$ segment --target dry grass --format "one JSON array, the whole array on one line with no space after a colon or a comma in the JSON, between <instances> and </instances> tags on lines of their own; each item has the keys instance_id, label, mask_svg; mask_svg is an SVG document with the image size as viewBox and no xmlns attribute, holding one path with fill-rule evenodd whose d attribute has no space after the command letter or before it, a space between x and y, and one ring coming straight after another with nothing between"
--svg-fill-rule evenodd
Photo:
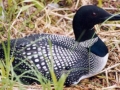
<instances>
[{"instance_id":1,"label":"dry grass","mask_svg":"<svg viewBox=\"0 0 120 90\"><path fill-rule=\"evenodd\" d=\"M35 7L30 7L28 11L29 11L29 13L27 12L24 13L25 17L22 16L24 15L19 14L17 18L12 21L11 28L11 33L10 37L11 39L16 38L25 37L23 36L29 35L35 33L44 33L59 34L74 38L74 36L72 28L72 19L74 15L73 11L72 13L73 7L77 9L79 5L79 0L78 1L78 2L74 3L74 5L69 8L64 8L48 9L47 7L39 13L37 13L37 15L31 17L31 18L27 24L23 23L24 21L28 19L28 17L37 10ZM107 24L102 24L102 26L99 30L98 26L94 27L97 29L97 33L106 44L108 46L109 50L109 59L105 68L97 75L88 79L82 80L78 85L63 89L66 90L120 90L120 26L118 21L117 23ZM7 40L7 36L6 34L8 31L8 27L7 23L4 23L0 22L1 23L4 25L5 29L4 34L3 32L1 36L0 34L0 40L5 41L3 40ZM41 90L39 85L27 86L23 85L26 89L27 90ZM16 85L14 88L14 90L18 90ZM109 8L108 6L107 10ZM114 29L118 28L117 29L117 30Z\"/></svg>"}]
</instances>

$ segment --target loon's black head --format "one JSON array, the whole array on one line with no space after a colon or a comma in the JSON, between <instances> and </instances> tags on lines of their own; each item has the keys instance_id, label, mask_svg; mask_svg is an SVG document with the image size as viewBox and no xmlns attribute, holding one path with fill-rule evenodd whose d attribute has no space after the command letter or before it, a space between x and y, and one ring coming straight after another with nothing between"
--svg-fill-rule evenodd
<instances>
[{"instance_id":1,"label":"loon's black head","mask_svg":"<svg viewBox=\"0 0 120 90\"><path fill-rule=\"evenodd\" d=\"M109 21L116 20L120 20L120 15L116 15L112 17L111 18L112 14L109 13L101 8L94 5L85 5L87 6L82 6L76 13L73 20L73 27L75 35L76 40L81 39L78 41L84 41L89 39L93 37L90 36L93 36L94 30L94 28L93 30L94 25L104 22L106 19L110 18ZM84 33L84 32L85 30L85 33L82 38L80 35L83 33ZM96 36L96 35L94 36L95 38Z\"/></svg>"}]
</instances>

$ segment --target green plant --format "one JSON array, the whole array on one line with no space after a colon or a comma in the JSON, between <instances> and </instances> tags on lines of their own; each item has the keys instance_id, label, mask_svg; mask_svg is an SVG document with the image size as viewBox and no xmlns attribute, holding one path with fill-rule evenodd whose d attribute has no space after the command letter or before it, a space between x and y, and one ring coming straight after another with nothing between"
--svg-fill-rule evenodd
<instances>
[{"instance_id":1,"label":"green plant","mask_svg":"<svg viewBox=\"0 0 120 90\"><path fill-rule=\"evenodd\" d=\"M1 73L0 71L1 77L1 82L3 86L1 87L3 90L6 89L10 89L11 90L15 83L14 78L15 75L13 70L12 63L14 59L13 57L10 57L10 33L8 33L8 39L7 44L3 43L2 44L3 47L5 60L0 60L0 67Z\"/></svg>"}]
</instances>

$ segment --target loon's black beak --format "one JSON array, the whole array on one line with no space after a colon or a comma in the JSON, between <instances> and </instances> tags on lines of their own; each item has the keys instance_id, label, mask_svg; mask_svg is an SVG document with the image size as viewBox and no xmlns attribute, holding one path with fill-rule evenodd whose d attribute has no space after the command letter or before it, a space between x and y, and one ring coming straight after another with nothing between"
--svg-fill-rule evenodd
<instances>
[{"instance_id":1,"label":"loon's black beak","mask_svg":"<svg viewBox=\"0 0 120 90\"><path fill-rule=\"evenodd\" d=\"M113 21L120 20L120 15L119 14L117 15L113 15L115 14L111 15L113 14L110 15L106 17L100 19L103 20Z\"/></svg>"}]
</instances>

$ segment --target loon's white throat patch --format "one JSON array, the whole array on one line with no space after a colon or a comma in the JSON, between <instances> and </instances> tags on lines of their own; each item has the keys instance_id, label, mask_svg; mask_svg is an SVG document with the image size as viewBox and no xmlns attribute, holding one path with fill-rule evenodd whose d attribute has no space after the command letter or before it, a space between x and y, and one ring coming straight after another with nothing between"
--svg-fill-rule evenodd
<instances>
[{"instance_id":1,"label":"loon's white throat patch","mask_svg":"<svg viewBox=\"0 0 120 90\"><path fill-rule=\"evenodd\" d=\"M87 47L88 48L94 44L94 43L98 41L98 37L94 38L91 38L91 39L78 43L83 47Z\"/></svg>"}]
</instances>

